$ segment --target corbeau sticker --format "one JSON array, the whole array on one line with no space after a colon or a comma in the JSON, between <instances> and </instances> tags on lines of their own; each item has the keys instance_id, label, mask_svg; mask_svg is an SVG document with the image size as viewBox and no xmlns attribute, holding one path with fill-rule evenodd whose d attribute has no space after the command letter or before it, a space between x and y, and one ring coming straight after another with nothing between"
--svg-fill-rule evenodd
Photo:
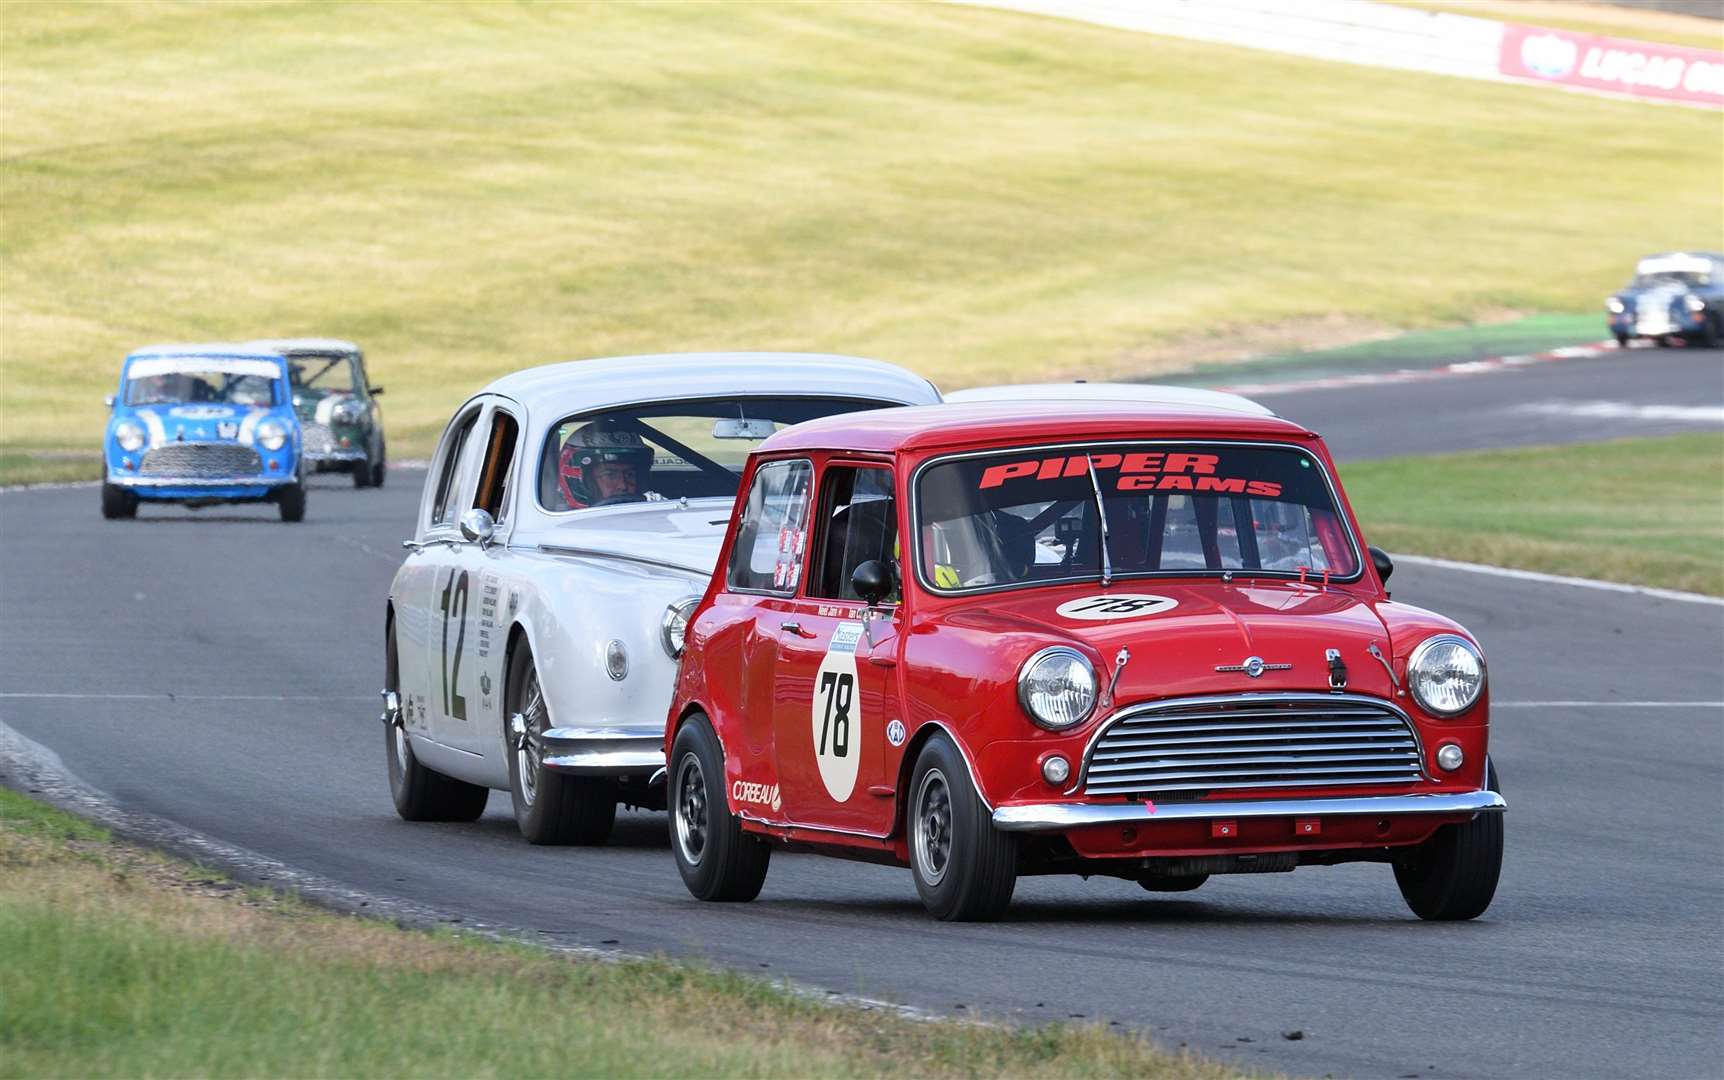
<instances>
[{"instance_id":1,"label":"corbeau sticker","mask_svg":"<svg viewBox=\"0 0 1724 1080\"><path fill-rule=\"evenodd\" d=\"M775 814L781 809L781 799L779 785L769 785L761 783L738 780L733 783L731 794L733 799L738 803L768 806Z\"/></svg>"},{"instance_id":2,"label":"corbeau sticker","mask_svg":"<svg viewBox=\"0 0 1724 1080\"><path fill-rule=\"evenodd\" d=\"M1178 601L1172 598L1150 594L1115 593L1094 595L1065 602L1056 608L1056 614L1069 619L1088 621L1107 621L1139 618L1161 614L1178 606Z\"/></svg>"},{"instance_id":3,"label":"corbeau sticker","mask_svg":"<svg viewBox=\"0 0 1724 1080\"><path fill-rule=\"evenodd\" d=\"M983 471L978 486L982 490L999 487L1011 480L1030 478L1045 481L1086 475L1092 465L1099 479L1109 472L1112 489L1119 492L1170 492L1228 493L1270 498L1280 497L1282 485L1278 482L1217 475L1221 458L1214 454L1178 452L1151 452L1115 453L1100 452L1088 455L1063 455L995 464Z\"/></svg>"},{"instance_id":4,"label":"corbeau sticker","mask_svg":"<svg viewBox=\"0 0 1724 1080\"><path fill-rule=\"evenodd\" d=\"M811 719L812 736L821 779L830 797L840 803L848 801L855 789L860 751L860 702L856 693L857 671L855 651L865 629L861 622L841 622L835 628L825 656L815 674Z\"/></svg>"}]
</instances>

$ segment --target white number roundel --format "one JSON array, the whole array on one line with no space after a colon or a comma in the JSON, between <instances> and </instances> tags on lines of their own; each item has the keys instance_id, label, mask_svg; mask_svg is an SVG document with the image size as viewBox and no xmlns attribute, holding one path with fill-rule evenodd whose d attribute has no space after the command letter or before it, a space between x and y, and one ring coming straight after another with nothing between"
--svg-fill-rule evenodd
<instances>
[{"instance_id":1,"label":"white number roundel","mask_svg":"<svg viewBox=\"0 0 1724 1080\"><path fill-rule=\"evenodd\" d=\"M1055 611L1060 616L1075 620L1123 620L1158 615L1177 607L1178 601L1172 598L1150 594L1115 593L1094 595L1068 601L1058 606Z\"/></svg>"},{"instance_id":2,"label":"white number roundel","mask_svg":"<svg viewBox=\"0 0 1724 1080\"><path fill-rule=\"evenodd\" d=\"M861 744L861 705L857 687L856 645L862 635L862 624L838 623L825 656L816 672L811 713L812 735L820 776L828 793L835 802L846 802L855 790Z\"/></svg>"}]
</instances>

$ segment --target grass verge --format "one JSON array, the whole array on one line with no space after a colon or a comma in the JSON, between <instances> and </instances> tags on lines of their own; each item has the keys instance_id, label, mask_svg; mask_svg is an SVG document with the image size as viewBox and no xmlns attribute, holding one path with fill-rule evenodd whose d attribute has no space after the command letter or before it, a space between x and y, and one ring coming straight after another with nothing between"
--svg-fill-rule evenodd
<instances>
[{"instance_id":1,"label":"grass verge","mask_svg":"<svg viewBox=\"0 0 1724 1080\"><path fill-rule=\"evenodd\" d=\"M1417 331L1344 346L1286 352L1217 364L1203 364L1187 375L1179 375L1161 381L1192 384L1237 383L1249 380L1300 377L1332 373L1428 366L1441 362L1540 352L1563 346L1596 343L1607 338L1602 315L1542 315L1513 318L1498 322Z\"/></svg>"},{"instance_id":2,"label":"grass verge","mask_svg":"<svg viewBox=\"0 0 1724 1080\"><path fill-rule=\"evenodd\" d=\"M143 342L329 334L367 346L397 456L420 456L461 397L499 373L559 358L700 348L797 348L859 353L907 363L946 386L1043 378L1143 376L1190 366L1189 341L1210 331L1257 354L1470 320L1492 312L1593 311L1639 256L1724 232L1716 117L1710 113L1298 58L975 8L895 4L11 5L0 41L0 204L0 447L22 449L95 446L120 355Z\"/></svg>"},{"instance_id":3,"label":"grass verge","mask_svg":"<svg viewBox=\"0 0 1724 1080\"><path fill-rule=\"evenodd\" d=\"M1369 541L1386 549L1538 571L1724 596L1724 433L1705 433L1577 445L1411 457L1350 464L1342 471L1348 494Z\"/></svg>"},{"instance_id":4,"label":"grass verge","mask_svg":"<svg viewBox=\"0 0 1724 1080\"><path fill-rule=\"evenodd\" d=\"M102 462L99 454L73 456L63 453L12 452L0 450L0 486L98 480L102 479Z\"/></svg>"},{"instance_id":5,"label":"grass verge","mask_svg":"<svg viewBox=\"0 0 1724 1080\"><path fill-rule=\"evenodd\" d=\"M532 949L445 933L422 933L330 914L270 893L239 888L219 875L111 840L102 830L0 788L0 1062L4 1076L788 1076L1139 1076L1191 1080L1238 1075L1222 1066L1159 1052L1146 1042L1092 1027L997 1028L951 1022L920 1022L873 1011L806 1001L762 982L661 961L581 962Z\"/></svg>"}]
</instances>

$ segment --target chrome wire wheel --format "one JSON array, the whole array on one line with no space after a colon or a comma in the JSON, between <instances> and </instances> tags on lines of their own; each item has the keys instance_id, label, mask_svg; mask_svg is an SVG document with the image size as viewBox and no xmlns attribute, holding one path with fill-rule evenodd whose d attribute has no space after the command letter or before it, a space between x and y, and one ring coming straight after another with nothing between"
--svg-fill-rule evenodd
<instances>
[{"instance_id":1,"label":"chrome wire wheel","mask_svg":"<svg viewBox=\"0 0 1724 1080\"><path fill-rule=\"evenodd\" d=\"M706 849L708 827L707 799L703 774L698 758L692 753L684 754L677 771L675 809L675 830L680 853L685 863L692 867L699 865Z\"/></svg>"},{"instance_id":2,"label":"chrome wire wheel","mask_svg":"<svg viewBox=\"0 0 1724 1080\"><path fill-rule=\"evenodd\" d=\"M548 726L548 714L536 674L536 669L529 665L520 710L510 719L516 746L516 764L521 800L527 807L533 804L537 794L542 761L542 743L540 737Z\"/></svg>"},{"instance_id":3,"label":"chrome wire wheel","mask_svg":"<svg viewBox=\"0 0 1724 1080\"><path fill-rule=\"evenodd\" d=\"M937 768L929 768L922 778L913 803L913 847L919 873L928 886L938 885L943 879L950 860L952 844L952 814L951 791L943 772Z\"/></svg>"}]
</instances>

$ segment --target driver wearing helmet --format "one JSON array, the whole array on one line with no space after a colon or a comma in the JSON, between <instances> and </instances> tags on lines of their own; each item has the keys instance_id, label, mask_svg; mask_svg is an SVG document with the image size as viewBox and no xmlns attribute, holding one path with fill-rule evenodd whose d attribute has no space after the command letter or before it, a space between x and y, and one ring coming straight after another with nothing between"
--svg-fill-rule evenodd
<instances>
[{"instance_id":1,"label":"driver wearing helmet","mask_svg":"<svg viewBox=\"0 0 1724 1080\"><path fill-rule=\"evenodd\" d=\"M558 484L568 506L575 509L642 500L641 486L652 463L652 451L635 432L615 429L594 421L575 431L564 444L559 455Z\"/></svg>"}]
</instances>

